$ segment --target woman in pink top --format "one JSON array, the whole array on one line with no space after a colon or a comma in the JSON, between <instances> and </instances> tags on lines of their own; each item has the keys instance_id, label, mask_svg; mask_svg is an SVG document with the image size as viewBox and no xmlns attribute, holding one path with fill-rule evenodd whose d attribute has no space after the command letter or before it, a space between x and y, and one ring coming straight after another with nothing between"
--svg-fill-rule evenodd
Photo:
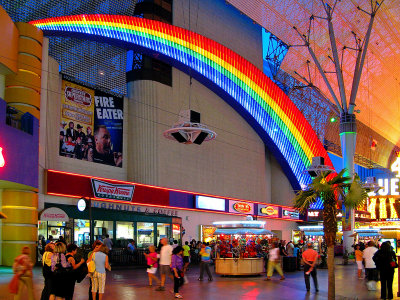
<instances>
[{"instance_id":1,"label":"woman in pink top","mask_svg":"<svg viewBox=\"0 0 400 300\"><path fill-rule=\"evenodd\" d=\"M155 275L157 271L158 265L157 261L158 261L157 253L155 251L155 246L153 245L152 244L149 248L149 254L145 253L144 254L147 260L147 270L149 281L149 287L152 287L152 282L153 278L158 284L159 280Z\"/></svg>"}]
</instances>

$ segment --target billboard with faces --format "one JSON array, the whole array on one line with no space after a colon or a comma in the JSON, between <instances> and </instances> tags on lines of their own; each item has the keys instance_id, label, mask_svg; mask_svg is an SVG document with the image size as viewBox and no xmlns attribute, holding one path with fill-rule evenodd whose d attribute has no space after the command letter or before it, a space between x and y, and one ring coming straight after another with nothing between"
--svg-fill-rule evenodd
<instances>
[{"instance_id":1,"label":"billboard with faces","mask_svg":"<svg viewBox=\"0 0 400 300\"><path fill-rule=\"evenodd\" d=\"M59 142L59 154L62 156L104 164L118 167L122 167L123 157L123 97L116 95L111 92L106 92L97 88L82 84L68 78L68 80L64 79L62 82L61 105L61 116Z\"/></svg>"}]
</instances>

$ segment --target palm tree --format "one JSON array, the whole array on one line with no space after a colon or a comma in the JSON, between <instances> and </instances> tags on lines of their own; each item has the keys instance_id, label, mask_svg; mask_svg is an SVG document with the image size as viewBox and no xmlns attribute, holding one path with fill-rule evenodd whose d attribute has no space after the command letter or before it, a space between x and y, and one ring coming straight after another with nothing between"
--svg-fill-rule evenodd
<instances>
[{"instance_id":1,"label":"palm tree","mask_svg":"<svg viewBox=\"0 0 400 300\"><path fill-rule=\"evenodd\" d=\"M339 174L326 172L323 172L319 175L309 184L307 189L298 192L294 200L294 205L300 212L305 213L310 206L320 198L324 203L323 213L324 236L327 247L328 281L328 299L335 300L335 283L334 260L334 248L337 230L337 208L339 199L343 199L342 201L347 208L357 208L365 202L368 196L366 190L362 187L359 176L355 174L353 182L351 177L344 176L346 171L344 168Z\"/></svg>"}]
</instances>

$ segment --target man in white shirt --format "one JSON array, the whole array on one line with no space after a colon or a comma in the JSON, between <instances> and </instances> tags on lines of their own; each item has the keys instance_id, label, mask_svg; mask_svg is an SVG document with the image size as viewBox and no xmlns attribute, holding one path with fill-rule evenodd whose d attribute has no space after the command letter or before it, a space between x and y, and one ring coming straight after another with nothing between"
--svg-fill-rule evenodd
<instances>
[{"instance_id":1,"label":"man in white shirt","mask_svg":"<svg viewBox=\"0 0 400 300\"><path fill-rule=\"evenodd\" d=\"M172 246L168 244L168 242L167 238L162 238L161 241L162 247L161 247L159 264L161 277L160 286L155 290L158 291L163 291L165 290L165 286L166 275L170 275L171 273L170 267L171 263L172 255L172 250L173 250Z\"/></svg>"},{"instance_id":2,"label":"man in white shirt","mask_svg":"<svg viewBox=\"0 0 400 300\"><path fill-rule=\"evenodd\" d=\"M363 258L365 262L365 269L366 275L368 279L368 283L367 284L368 290L376 290L377 272L375 262L373 261L373 257L376 251L378 251L373 241L369 241L368 243L368 247L363 251Z\"/></svg>"}]
</instances>

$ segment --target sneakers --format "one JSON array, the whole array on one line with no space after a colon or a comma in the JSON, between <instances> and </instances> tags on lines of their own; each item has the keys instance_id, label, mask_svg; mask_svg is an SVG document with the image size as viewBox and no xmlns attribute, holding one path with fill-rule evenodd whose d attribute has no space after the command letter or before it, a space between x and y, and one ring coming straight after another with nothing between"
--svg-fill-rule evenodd
<instances>
[{"instance_id":1,"label":"sneakers","mask_svg":"<svg viewBox=\"0 0 400 300\"><path fill-rule=\"evenodd\" d=\"M271 279L272 278L268 278L268 277L263 280L265 281L270 281Z\"/></svg>"},{"instance_id":2,"label":"sneakers","mask_svg":"<svg viewBox=\"0 0 400 300\"><path fill-rule=\"evenodd\" d=\"M282 276L280 279L281 281L285 280L285 277Z\"/></svg>"},{"instance_id":3,"label":"sneakers","mask_svg":"<svg viewBox=\"0 0 400 300\"><path fill-rule=\"evenodd\" d=\"M213 281L213 278L208 278L208 281Z\"/></svg>"},{"instance_id":4,"label":"sneakers","mask_svg":"<svg viewBox=\"0 0 400 300\"><path fill-rule=\"evenodd\" d=\"M175 298L183 299L183 296L179 294L175 294Z\"/></svg>"},{"instance_id":5,"label":"sneakers","mask_svg":"<svg viewBox=\"0 0 400 300\"><path fill-rule=\"evenodd\" d=\"M160 286L156 289L154 290L158 291L165 291L165 287L161 286Z\"/></svg>"},{"instance_id":6,"label":"sneakers","mask_svg":"<svg viewBox=\"0 0 400 300\"><path fill-rule=\"evenodd\" d=\"M198 281L203 281L203 279L202 278L198 278Z\"/></svg>"}]
</instances>

